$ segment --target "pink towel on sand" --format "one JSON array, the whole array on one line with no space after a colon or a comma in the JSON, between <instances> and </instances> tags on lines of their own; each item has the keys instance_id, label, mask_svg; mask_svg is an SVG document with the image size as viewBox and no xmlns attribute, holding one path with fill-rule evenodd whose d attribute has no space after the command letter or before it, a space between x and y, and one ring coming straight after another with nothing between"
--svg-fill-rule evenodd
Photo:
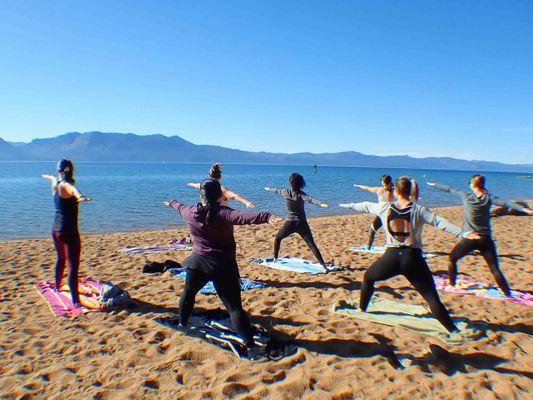
<instances>
[{"instance_id":1,"label":"pink towel on sand","mask_svg":"<svg viewBox=\"0 0 533 400\"><path fill-rule=\"evenodd\" d=\"M518 291L512 290L511 293L513 297L506 297L500 289L483 282L478 282L458 279L454 287L448 285L448 277L445 275L434 276L436 285L438 290L451 293L470 294L478 297L494 299L505 300L514 303L528 306L533 305L533 295L527 292Z\"/></svg>"},{"instance_id":2,"label":"pink towel on sand","mask_svg":"<svg viewBox=\"0 0 533 400\"><path fill-rule=\"evenodd\" d=\"M89 312L99 311L102 308L98 299L103 284L93 279L88 277L80 279L79 284L80 301L82 306L75 308L72 301L68 285L64 282L59 291L56 291L55 284L49 281L44 281L40 282L36 285L41 295L47 302L52 313L57 316L66 316L70 317Z\"/></svg>"}]
</instances>

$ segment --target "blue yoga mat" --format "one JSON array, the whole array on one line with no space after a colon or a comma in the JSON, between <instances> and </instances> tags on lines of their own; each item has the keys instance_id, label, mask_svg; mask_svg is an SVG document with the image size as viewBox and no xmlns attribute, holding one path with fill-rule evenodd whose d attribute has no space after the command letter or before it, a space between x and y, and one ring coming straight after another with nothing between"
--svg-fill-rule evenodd
<instances>
[{"instance_id":1,"label":"blue yoga mat","mask_svg":"<svg viewBox=\"0 0 533 400\"><path fill-rule=\"evenodd\" d=\"M264 283L255 281L245 278L241 278L241 291L245 291L253 289L265 288L266 286ZM185 281L186 277L186 272L187 274L186 268L172 268L167 270L173 275ZM205 294L215 294L216 292L213 284L210 280L200 291L200 293Z\"/></svg>"},{"instance_id":2,"label":"blue yoga mat","mask_svg":"<svg viewBox=\"0 0 533 400\"><path fill-rule=\"evenodd\" d=\"M318 274L325 273L324 268L317 262L298 258L285 257L276 259L271 258L253 258L249 260L249 262L280 270L285 270L295 272L311 274ZM327 264L326 267L328 271L333 271L340 270L343 268L331 264Z\"/></svg>"}]
</instances>

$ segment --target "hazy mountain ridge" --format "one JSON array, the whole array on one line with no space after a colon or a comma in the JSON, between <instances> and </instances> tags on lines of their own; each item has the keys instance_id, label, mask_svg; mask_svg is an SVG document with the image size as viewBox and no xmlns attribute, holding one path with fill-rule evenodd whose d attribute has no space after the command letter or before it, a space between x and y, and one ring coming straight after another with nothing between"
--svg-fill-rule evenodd
<instances>
[{"instance_id":1,"label":"hazy mountain ridge","mask_svg":"<svg viewBox=\"0 0 533 400\"><path fill-rule=\"evenodd\" d=\"M169 137L158 134L142 136L130 133L114 133L92 132L83 133L72 132L52 138L35 139L28 143L10 143L0 138L0 161L39 161L56 160L66 156L78 161L92 161L205 162L217 161L232 163L287 164L384 167L420 168L425 169L490 170L496 171L525 172L533 172L533 164L505 164L497 162L457 159L449 157L438 157L416 158L404 155L384 156L367 155L353 151L317 154L306 152L287 154L282 153L252 152L210 145L196 145L178 136Z\"/></svg>"}]
</instances>

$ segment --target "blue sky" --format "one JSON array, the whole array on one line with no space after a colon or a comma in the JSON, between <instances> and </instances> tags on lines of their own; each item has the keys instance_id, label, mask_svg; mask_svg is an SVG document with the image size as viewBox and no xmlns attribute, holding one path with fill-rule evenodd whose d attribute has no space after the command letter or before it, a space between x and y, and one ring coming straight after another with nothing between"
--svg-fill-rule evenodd
<instances>
[{"instance_id":1,"label":"blue sky","mask_svg":"<svg viewBox=\"0 0 533 400\"><path fill-rule=\"evenodd\" d=\"M93 131L176 134L195 143L220 145L248 150L331 152L349 150L378 155L395 154L449 156L533 164L533 1L301 1L200 1L194 2L142 1L40 2L3 2L0 17L0 137L10 141L26 141L39 137L49 137L71 131Z\"/></svg>"}]
</instances>

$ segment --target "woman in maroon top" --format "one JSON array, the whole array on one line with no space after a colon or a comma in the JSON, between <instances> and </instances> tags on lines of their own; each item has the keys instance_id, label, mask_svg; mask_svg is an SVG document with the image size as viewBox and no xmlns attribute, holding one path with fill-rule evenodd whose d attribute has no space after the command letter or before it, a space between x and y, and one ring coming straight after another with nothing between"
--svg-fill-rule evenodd
<instances>
[{"instance_id":1,"label":"woman in maroon top","mask_svg":"<svg viewBox=\"0 0 533 400\"><path fill-rule=\"evenodd\" d=\"M212 281L216 291L230 315L231 320L234 327L243 339L247 348L252 352L254 346L253 331L247 316L242 307L238 267L236 259L236 245L233 232L233 225L240 225L274 223L280 222L282 219L267 212L241 212L219 204L225 199L220 185L215 179L208 179L202 182L200 189L201 203L191 206L187 206L175 200L168 202L162 202L164 206L169 206L178 211L188 227L193 240L192 255L183 261L183 265L187 267L187 273L184 291L180 300L179 320L182 326L186 326L193 309L196 294L207 282Z\"/></svg>"}]
</instances>

